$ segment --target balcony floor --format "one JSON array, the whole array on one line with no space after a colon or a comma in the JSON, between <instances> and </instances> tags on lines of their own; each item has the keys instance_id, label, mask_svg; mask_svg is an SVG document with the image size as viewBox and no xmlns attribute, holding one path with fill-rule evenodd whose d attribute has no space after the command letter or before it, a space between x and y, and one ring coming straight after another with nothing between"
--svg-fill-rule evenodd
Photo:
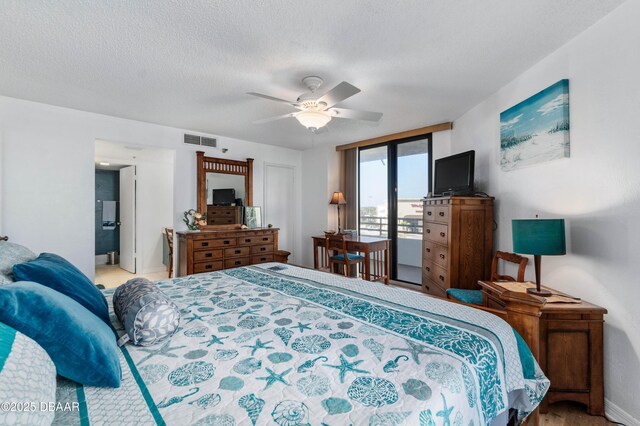
<instances>
[{"instance_id":1,"label":"balcony floor","mask_svg":"<svg viewBox=\"0 0 640 426\"><path fill-rule=\"evenodd\" d=\"M420 285L422 280L421 268L419 267L407 265L399 264L397 271L398 280L414 283Z\"/></svg>"}]
</instances>

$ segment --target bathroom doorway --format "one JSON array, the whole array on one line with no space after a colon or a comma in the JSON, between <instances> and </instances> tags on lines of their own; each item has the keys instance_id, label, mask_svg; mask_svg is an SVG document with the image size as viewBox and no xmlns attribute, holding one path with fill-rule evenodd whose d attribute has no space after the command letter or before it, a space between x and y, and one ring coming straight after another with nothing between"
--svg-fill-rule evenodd
<instances>
[{"instance_id":1,"label":"bathroom doorway","mask_svg":"<svg viewBox=\"0 0 640 426\"><path fill-rule=\"evenodd\" d=\"M95 163L96 172L95 179L95 258L96 284L101 284L108 288L117 286L134 277L144 277L154 280L168 278L169 254L165 234L165 228L173 228L173 179L175 151L166 149L98 140L94 143L96 148Z\"/></svg>"}]
</instances>

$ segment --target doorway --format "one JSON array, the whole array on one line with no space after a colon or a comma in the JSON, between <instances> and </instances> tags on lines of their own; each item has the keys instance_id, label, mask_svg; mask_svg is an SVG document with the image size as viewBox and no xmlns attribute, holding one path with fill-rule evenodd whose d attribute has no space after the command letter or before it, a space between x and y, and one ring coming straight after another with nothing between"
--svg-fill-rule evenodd
<instances>
[{"instance_id":1,"label":"doorway","mask_svg":"<svg viewBox=\"0 0 640 426\"><path fill-rule=\"evenodd\" d=\"M431 135L418 136L359 149L359 234L384 237L391 239L391 279L414 284L421 284L422 200L429 193L431 186L431 160L432 156Z\"/></svg>"},{"instance_id":2,"label":"doorway","mask_svg":"<svg viewBox=\"0 0 640 426\"><path fill-rule=\"evenodd\" d=\"M167 279L170 254L165 235L165 228L173 228L173 191L174 151L152 147L126 144L99 140L95 142L96 186L95 191L96 213L95 227L96 243L95 282L106 287L115 287L134 277L145 277L152 280Z\"/></svg>"},{"instance_id":3,"label":"doorway","mask_svg":"<svg viewBox=\"0 0 640 426\"><path fill-rule=\"evenodd\" d=\"M264 226L270 224L279 229L278 236L278 246L279 250L285 250L293 253L289 260L290 263L295 263L295 250L293 250L295 239L295 211L292 207L292 202L295 198L295 168L290 166L270 163L266 163L264 170L264 198L265 202L264 211Z\"/></svg>"}]
</instances>

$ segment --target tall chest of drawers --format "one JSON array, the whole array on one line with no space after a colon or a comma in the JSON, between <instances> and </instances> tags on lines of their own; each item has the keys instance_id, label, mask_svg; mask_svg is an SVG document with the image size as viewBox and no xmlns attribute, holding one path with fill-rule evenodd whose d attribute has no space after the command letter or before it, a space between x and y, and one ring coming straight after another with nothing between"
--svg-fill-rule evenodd
<instances>
[{"instance_id":1,"label":"tall chest of drawers","mask_svg":"<svg viewBox=\"0 0 640 426\"><path fill-rule=\"evenodd\" d=\"M489 277L493 252L493 197L479 197L450 196L446 197L429 198L424 201L423 218L422 271L422 291L435 296L446 297L446 289L451 288L478 289L478 281Z\"/></svg>"},{"instance_id":2,"label":"tall chest of drawers","mask_svg":"<svg viewBox=\"0 0 640 426\"><path fill-rule=\"evenodd\" d=\"M192 232L178 232L178 276L182 276L274 261L274 254L278 249L278 228L261 228L243 230L239 229Z\"/></svg>"}]
</instances>

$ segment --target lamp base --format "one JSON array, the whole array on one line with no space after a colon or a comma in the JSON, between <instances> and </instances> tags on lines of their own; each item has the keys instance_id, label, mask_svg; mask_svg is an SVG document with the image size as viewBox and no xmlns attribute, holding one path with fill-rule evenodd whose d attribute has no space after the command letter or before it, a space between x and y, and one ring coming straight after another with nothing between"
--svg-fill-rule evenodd
<instances>
[{"instance_id":1,"label":"lamp base","mask_svg":"<svg viewBox=\"0 0 640 426\"><path fill-rule=\"evenodd\" d=\"M553 293L547 290L542 289L538 290L538 289L532 287L527 289L527 293L542 297L548 297L552 295Z\"/></svg>"}]
</instances>

